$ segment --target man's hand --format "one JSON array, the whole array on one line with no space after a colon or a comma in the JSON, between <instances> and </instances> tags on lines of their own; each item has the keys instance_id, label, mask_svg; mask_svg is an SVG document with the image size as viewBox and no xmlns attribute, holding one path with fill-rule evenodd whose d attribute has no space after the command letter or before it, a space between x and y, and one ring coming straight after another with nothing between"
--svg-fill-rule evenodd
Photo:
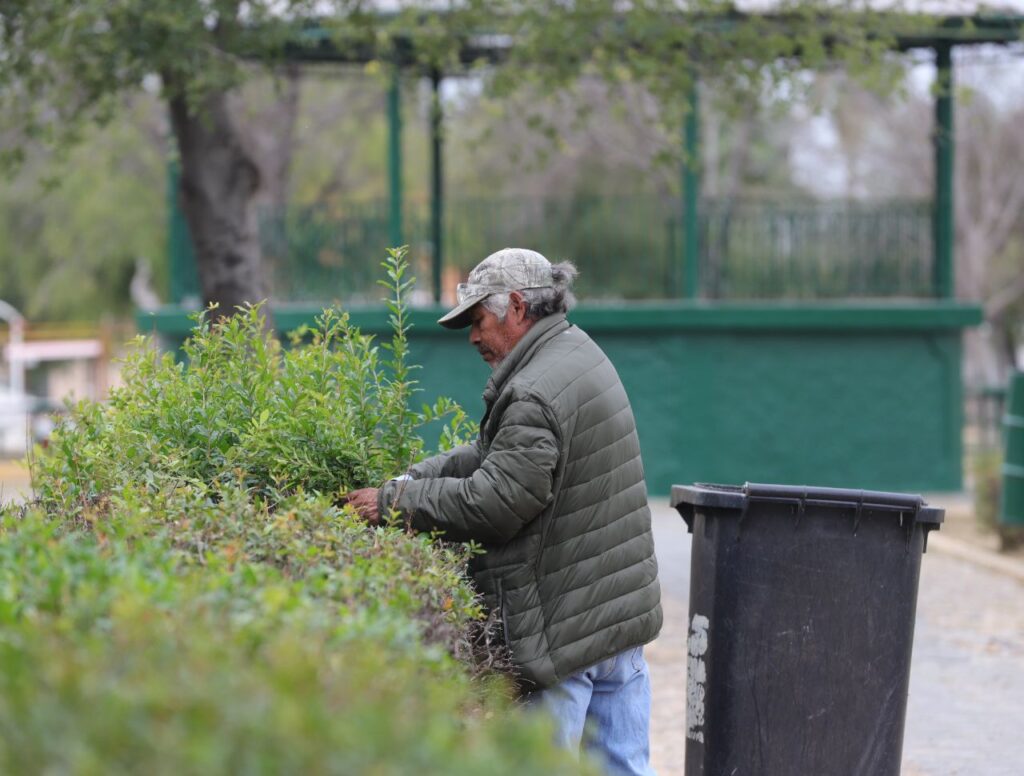
<instances>
[{"instance_id":1,"label":"man's hand","mask_svg":"<svg viewBox=\"0 0 1024 776\"><path fill-rule=\"evenodd\" d=\"M345 497L347 503L353 506L359 515L371 525L378 525L380 521L380 516L378 506L378 497L379 489L375 488L363 488L348 493Z\"/></svg>"}]
</instances>

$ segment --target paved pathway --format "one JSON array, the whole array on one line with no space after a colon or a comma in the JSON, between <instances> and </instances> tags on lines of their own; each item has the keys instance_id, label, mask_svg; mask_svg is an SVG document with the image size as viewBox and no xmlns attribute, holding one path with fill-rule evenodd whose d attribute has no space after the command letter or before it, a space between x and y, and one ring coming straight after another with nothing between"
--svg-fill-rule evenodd
<instances>
[{"instance_id":1,"label":"paved pathway","mask_svg":"<svg viewBox=\"0 0 1024 776\"><path fill-rule=\"evenodd\" d=\"M31 489L29 479L28 470L21 462L9 459L0 458L0 505L12 501L20 501L29 495Z\"/></svg>"},{"instance_id":2,"label":"paved pathway","mask_svg":"<svg viewBox=\"0 0 1024 776\"><path fill-rule=\"evenodd\" d=\"M905 776L1009 776L1024 773L1024 583L931 548L923 559L902 766ZM654 505L654 524L664 597L666 623L660 638L646 649L653 684L652 761L660 776L683 774L685 731L685 655L690 543L683 520L663 503Z\"/></svg>"},{"instance_id":3,"label":"paved pathway","mask_svg":"<svg viewBox=\"0 0 1024 776\"><path fill-rule=\"evenodd\" d=\"M658 508L653 504L655 538L663 596L664 624L660 637L644 650L650 668L652 684L652 716L651 745L652 763L659 776L683 775L685 744L686 706L686 655L690 561L690 539L684 522L675 511L662 504Z\"/></svg>"}]
</instances>

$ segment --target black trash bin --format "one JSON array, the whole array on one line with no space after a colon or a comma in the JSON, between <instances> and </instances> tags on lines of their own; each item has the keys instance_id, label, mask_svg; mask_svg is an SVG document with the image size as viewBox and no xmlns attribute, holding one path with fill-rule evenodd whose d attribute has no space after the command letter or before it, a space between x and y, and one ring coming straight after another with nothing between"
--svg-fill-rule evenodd
<instances>
[{"instance_id":1,"label":"black trash bin","mask_svg":"<svg viewBox=\"0 0 1024 776\"><path fill-rule=\"evenodd\" d=\"M688 642L686 776L880 776L899 773L921 555L925 551L928 532L939 527L945 511L925 505L920 496L910 494L749 484L742 487L703 485L672 487L672 506L682 514L693 536Z\"/></svg>"}]
</instances>

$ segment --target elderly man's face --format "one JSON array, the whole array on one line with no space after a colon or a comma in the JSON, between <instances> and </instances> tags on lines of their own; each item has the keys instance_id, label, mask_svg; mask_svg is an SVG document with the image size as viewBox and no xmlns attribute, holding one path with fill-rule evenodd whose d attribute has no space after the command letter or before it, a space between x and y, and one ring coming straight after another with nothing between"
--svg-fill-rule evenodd
<instances>
[{"instance_id":1,"label":"elderly man's face","mask_svg":"<svg viewBox=\"0 0 1024 776\"><path fill-rule=\"evenodd\" d=\"M510 302L504 319L500 319L481 304L477 304L471 311L470 343L475 347L488 365L493 369L502 362L532 325L533 321L526 319L526 306L519 294L514 291L510 296Z\"/></svg>"}]
</instances>

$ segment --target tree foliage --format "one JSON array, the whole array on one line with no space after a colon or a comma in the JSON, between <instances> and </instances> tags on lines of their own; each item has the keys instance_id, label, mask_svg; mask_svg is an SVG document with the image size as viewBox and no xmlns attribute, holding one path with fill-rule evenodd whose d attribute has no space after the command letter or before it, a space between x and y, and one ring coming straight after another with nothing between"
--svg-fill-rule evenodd
<instances>
[{"instance_id":1,"label":"tree foliage","mask_svg":"<svg viewBox=\"0 0 1024 776\"><path fill-rule=\"evenodd\" d=\"M166 248L166 167L164 157L166 139L152 129L159 114L153 100L142 96L125 101L116 118L103 128L88 127L80 144L69 150L65 163L60 163L38 146L30 147L24 165L0 189L0 296L32 320L96 320L103 314L124 315L131 313L130 283L151 273L153 287L160 289Z\"/></svg>"},{"instance_id":2,"label":"tree foliage","mask_svg":"<svg viewBox=\"0 0 1024 776\"><path fill-rule=\"evenodd\" d=\"M272 185L245 130L245 121L238 107L238 88L258 67L272 69L289 58L303 58L329 41L338 57L394 62L441 73L465 68L464 55L485 40L497 49L499 62L488 64L484 75L494 94L502 97L526 86L557 93L586 73L611 84L638 85L660 100L671 123L684 113L694 80L708 73L740 100L772 90L782 95L800 81L789 77L798 69L838 60L869 82L886 80L886 55L898 16L874 14L855 1L796 0L772 15L741 15L723 0L695 0L682 6L674 0L654 0L625 4L612 0L467 0L463 2L400 2L383 5L355 0L55 0L47 3L13 0L0 6L0 130L5 136L0 162L10 166L23 160L27 142L67 149L80 141L87 126L109 122L123 93L136 91L147 78L157 77L169 111L182 165L182 205L195 243L204 301L218 303L225 314L267 295L254 208L261 191ZM541 131L554 131L541 113L533 123Z\"/></svg>"},{"instance_id":3,"label":"tree foliage","mask_svg":"<svg viewBox=\"0 0 1024 776\"><path fill-rule=\"evenodd\" d=\"M272 67L322 40L307 33L311 25L334 41L339 56L391 59L398 49L426 67L460 70L460 49L486 33L490 42L507 35L508 49L492 83L499 93L508 93L530 83L552 90L571 83L584 70L610 82L640 82L667 104L682 104L692 78L709 73L741 90L758 88L798 68L815 68L834 61L871 80L885 71L885 56L901 18L890 9L886 14L873 13L854 1L801 0L786 3L774 14L740 14L725 0L696 0L682 6L675 0L655 0L626 4L610 0L470 0L458 3L414 2L387 3L387 14L360 0L188 0L55 0L45 3L11 0L0 7L0 103L7 127L51 143L74 142L87 122L106 122L114 115L118 94L136 90L147 76L160 76L164 98L183 96L197 109L207 94L233 89L252 74L248 62ZM4 148L8 161L19 156L18 144Z\"/></svg>"}]
</instances>

